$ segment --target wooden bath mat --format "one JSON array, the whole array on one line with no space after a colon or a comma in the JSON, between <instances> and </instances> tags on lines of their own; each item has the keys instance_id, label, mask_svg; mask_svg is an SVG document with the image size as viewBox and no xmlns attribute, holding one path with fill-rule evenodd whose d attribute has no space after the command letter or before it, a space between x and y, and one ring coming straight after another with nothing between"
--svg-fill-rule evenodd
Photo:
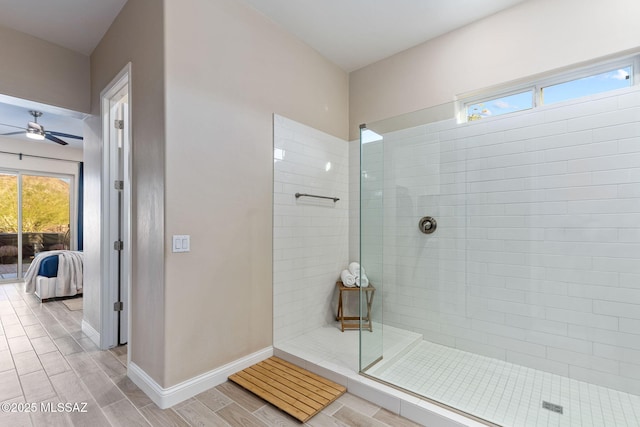
<instances>
[{"instance_id":1,"label":"wooden bath mat","mask_svg":"<svg viewBox=\"0 0 640 427\"><path fill-rule=\"evenodd\" d=\"M271 357L229 377L230 380L272 404L300 421L305 422L330 404L346 392L346 388L276 357Z\"/></svg>"}]
</instances>

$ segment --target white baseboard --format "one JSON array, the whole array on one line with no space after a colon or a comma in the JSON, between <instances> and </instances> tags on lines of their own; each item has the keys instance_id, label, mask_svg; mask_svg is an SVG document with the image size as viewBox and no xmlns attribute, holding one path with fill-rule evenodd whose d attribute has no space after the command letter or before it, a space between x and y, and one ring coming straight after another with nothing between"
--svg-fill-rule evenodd
<instances>
[{"instance_id":1,"label":"white baseboard","mask_svg":"<svg viewBox=\"0 0 640 427\"><path fill-rule=\"evenodd\" d=\"M83 319L81 323L81 329L84 334L88 336L95 345L99 348L100 348L100 334L87 322Z\"/></svg>"},{"instance_id":2,"label":"white baseboard","mask_svg":"<svg viewBox=\"0 0 640 427\"><path fill-rule=\"evenodd\" d=\"M138 387L144 391L159 408L166 409L209 389L227 381L228 376L252 365L273 356L273 347L268 347L263 349L208 372L195 377L173 386L166 388L162 387L138 366L133 362L129 362L127 375Z\"/></svg>"}]
</instances>

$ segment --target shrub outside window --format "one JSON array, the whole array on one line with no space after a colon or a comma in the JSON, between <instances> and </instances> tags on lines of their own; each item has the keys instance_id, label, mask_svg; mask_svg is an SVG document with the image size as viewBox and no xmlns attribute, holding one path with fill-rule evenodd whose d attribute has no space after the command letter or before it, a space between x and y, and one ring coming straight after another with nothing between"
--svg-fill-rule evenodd
<instances>
[{"instance_id":1,"label":"shrub outside window","mask_svg":"<svg viewBox=\"0 0 640 427\"><path fill-rule=\"evenodd\" d=\"M513 94L487 100L477 103L467 105L467 121L478 120L487 117L495 116L533 108L533 93L531 89L524 92Z\"/></svg>"}]
</instances>

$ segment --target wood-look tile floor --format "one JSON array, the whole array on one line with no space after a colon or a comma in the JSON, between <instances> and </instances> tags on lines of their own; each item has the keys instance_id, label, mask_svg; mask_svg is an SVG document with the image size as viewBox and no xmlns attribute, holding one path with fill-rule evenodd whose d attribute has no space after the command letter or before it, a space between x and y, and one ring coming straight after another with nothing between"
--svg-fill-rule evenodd
<instances>
[{"instance_id":1,"label":"wood-look tile floor","mask_svg":"<svg viewBox=\"0 0 640 427\"><path fill-rule=\"evenodd\" d=\"M39 427L76 426L160 426L164 427L215 426L301 426L301 423L233 383L227 382L200 394L169 409L161 410L126 376L126 346L101 352L81 330L82 310L71 311L58 300L41 304L37 297L23 293L23 284L0 284L0 426L29 426ZM333 426L391 427L419 426L348 392L303 425L316 427ZM25 404L37 409L33 412L6 412L7 405L13 409L24 409ZM85 410L87 412L69 412L64 409ZM64 404L57 413L50 410L57 408ZM74 407L75 403L87 405Z\"/></svg>"}]
</instances>

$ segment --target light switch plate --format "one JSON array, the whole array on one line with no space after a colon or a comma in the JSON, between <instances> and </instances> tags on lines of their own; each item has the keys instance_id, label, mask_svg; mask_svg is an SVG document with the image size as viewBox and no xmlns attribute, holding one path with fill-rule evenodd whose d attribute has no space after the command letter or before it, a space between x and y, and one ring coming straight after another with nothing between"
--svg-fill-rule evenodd
<instances>
[{"instance_id":1,"label":"light switch plate","mask_svg":"<svg viewBox=\"0 0 640 427\"><path fill-rule=\"evenodd\" d=\"M173 235L172 242L172 252L176 253L179 252L190 252L190 235Z\"/></svg>"}]
</instances>

